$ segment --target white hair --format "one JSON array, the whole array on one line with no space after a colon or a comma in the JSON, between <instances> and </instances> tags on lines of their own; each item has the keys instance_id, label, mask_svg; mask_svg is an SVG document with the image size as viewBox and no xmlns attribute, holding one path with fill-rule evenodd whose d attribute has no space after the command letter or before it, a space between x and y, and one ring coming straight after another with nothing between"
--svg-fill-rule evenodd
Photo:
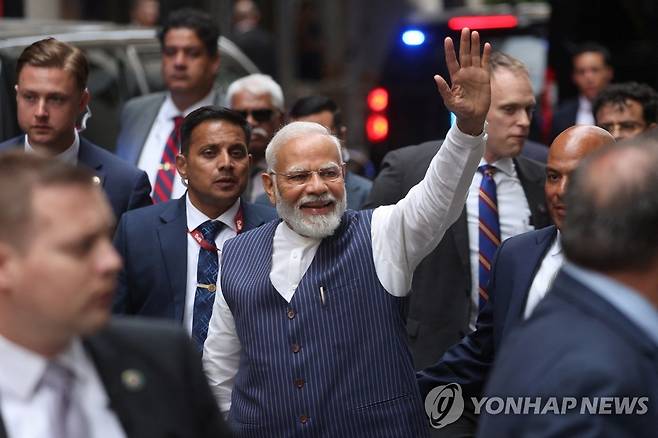
<instances>
[{"instance_id":1,"label":"white hair","mask_svg":"<svg viewBox=\"0 0 658 438\"><path fill-rule=\"evenodd\" d=\"M280 85L270 76L265 74L255 73L238 79L232 82L227 89L226 98L226 102L230 105L235 94L244 91L256 95L266 94L270 96L273 105L281 111L285 113L283 92Z\"/></svg>"},{"instance_id":2,"label":"white hair","mask_svg":"<svg viewBox=\"0 0 658 438\"><path fill-rule=\"evenodd\" d=\"M273 171L276 165L278 150L284 145L292 141L302 137L314 135L322 135L327 137L335 144L339 157L342 157L342 149L339 139L335 136L325 127L315 122L297 121L288 124L276 133L268 145L265 152L265 158L267 163L268 171Z\"/></svg>"}]
</instances>

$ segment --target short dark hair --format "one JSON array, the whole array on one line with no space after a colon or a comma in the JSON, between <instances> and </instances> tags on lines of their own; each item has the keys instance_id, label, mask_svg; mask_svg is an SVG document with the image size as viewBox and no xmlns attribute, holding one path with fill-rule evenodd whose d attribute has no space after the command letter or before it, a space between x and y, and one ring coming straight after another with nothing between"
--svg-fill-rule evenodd
<instances>
[{"instance_id":1,"label":"short dark hair","mask_svg":"<svg viewBox=\"0 0 658 438\"><path fill-rule=\"evenodd\" d=\"M193 30L197 36L203 43L209 56L214 57L218 55L218 40L221 33L218 25L209 14L200 10L192 8L183 8L171 12L166 19L161 29L158 33L158 38L160 42L161 48L164 48L164 42L167 32L172 29L179 28L184 28Z\"/></svg>"},{"instance_id":2,"label":"short dark hair","mask_svg":"<svg viewBox=\"0 0 658 438\"><path fill-rule=\"evenodd\" d=\"M310 96L302 97L295 102L290 110L289 114L291 118L296 119L326 111L330 112L333 117L333 124L335 129L339 129L342 125L342 114L336 103L328 97L320 95L312 95Z\"/></svg>"},{"instance_id":3,"label":"short dark hair","mask_svg":"<svg viewBox=\"0 0 658 438\"><path fill-rule=\"evenodd\" d=\"M566 192L567 213L562 231L562 242L567 258L583 267L602 272L621 270L644 270L658 259L658 197L655 192L658 182L658 140L645 136L606 146L594 152L584 160L572 176Z\"/></svg>"},{"instance_id":4,"label":"short dark hair","mask_svg":"<svg viewBox=\"0 0 658 438\"><path fill-rule=\"evenodd\" d=\"M181 126L181 153L186 156L189 152L189 143L192 132L196 126L208 120L223 120L233 124L241 128L245 135L245 143L248 148L251 135L251 128L247 121L240 114L225 107L211 106L204 106L192 112L185 117Z\"/></svg>"},{"instance_id":5,"label":"short dark hair","mask_svg":"<svg viewBox=\"0 0 658 438\"><path fill-rule=\"evenodd\" d=\"M610 51L604 46L600 44L593 42L585 42L574 47L572 51L572 60L577 57L585 53L593 52L602 55L604 62L608 67L612 67L612 60Z\"/></svg>"},{"instance_id":6,"label":"short dark hair","mask_svg":"<svg viewBox=\"0 0 658 438\"><path fill-rule=\"evenodd\" d=\"M626 82L608 85L604 90L603 89L595 99L592 106L595 119L598 111L605 105L611 104L619 107L623 107L627 105L627 100L637 101L642 107L643 111L643 119L648 124L657 122L658 108L658 94L653 88L648 85L635 82Z\"/></svg>"},{"instance_id":7,"label":"short dark hair","mask_svg":"<svg viewBox=\"0 0 658 438\"><path fill-rule=\"evenodd\" d=\"M19 150L0 152L0 241L10 244L19 249L26 247L25 241L33 224L32 200L34 189L41 187L63 185L70 185L94 188L94 174L84 166L75 166L53 159L46 158Z\"/></svg>"},{"instance_id":8,"label":"short dark hair","mask_svg":"<svg viewBox=\"0 0 658 438\"><path fill-rule=\"evenodd\" d=\"M52 38L47 38L35 42L23 50L17 61L16 70L16 77L19 78L21 71L27 65L37 67L62 69L71 73L74 77L79 90L82 91L86 88L89 72L89 68L87 59L83 52L79 48Z\"/></svg>"}]
</instances>

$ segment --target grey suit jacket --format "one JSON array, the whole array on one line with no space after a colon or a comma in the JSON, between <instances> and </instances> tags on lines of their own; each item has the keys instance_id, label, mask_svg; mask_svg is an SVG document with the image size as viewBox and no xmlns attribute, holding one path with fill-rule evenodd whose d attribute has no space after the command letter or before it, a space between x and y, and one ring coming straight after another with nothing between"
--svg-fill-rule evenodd
<instances>
[{"instance_id":1,"label":"grey suit jacket","mask_svg":"<svg viewBox=\"0 0 658 438\"><path fill-rule=\"evenodd\" d=\"M170 324L149 322L135 318L115 318L110 325L96 334L83 340L84 347L90 355L109 398L109 406L116 414L127 438L175 437L184 438L225 438L231 435L222 419L201 367L200 358L183 330ZM0 415L0 438L8 437Z\"/></svg>"},{"instance_id":2,"label":"grey suit jacket","mask_svg":"<svg viewBox=\"0 0 658 438\"><path fill-rule=\"evenodd\" d=\"M448 230L439 244L419 265L414 273L412 291L408 301L407 331L416 369L423 369L436 362L448 348L457 342L470 331L469 326L471 302L471 274L468 232L466 212L464 207L460 216ZM387 154L382 163L382 169L374 184L364 208L372 208L382 205L394 204L405 196L407 192L423 178L432 158L440 148L441 141L437 140L395 150ZM544 168L541 164L520 156L513 161L531 211L530 223L536 228L542 228L550 224L544 197Z\"/></svg>"},{"instance_id":3,"label":"grey suit jacket","mask_svg":"<svg viewBox=\"0 0 658 438\"><path fill-rule=\"evenodd\" d=\"M166 98L168 92L158 92L134 98L128 101L124 106L121 113L120 124L120 130L115 151L117 155L132 164L137 165L140 155L149 133L160 109ZM224 100L224 96L216 90L214 104L218 105L222 105Z\"/></svg>"}]
</instances>

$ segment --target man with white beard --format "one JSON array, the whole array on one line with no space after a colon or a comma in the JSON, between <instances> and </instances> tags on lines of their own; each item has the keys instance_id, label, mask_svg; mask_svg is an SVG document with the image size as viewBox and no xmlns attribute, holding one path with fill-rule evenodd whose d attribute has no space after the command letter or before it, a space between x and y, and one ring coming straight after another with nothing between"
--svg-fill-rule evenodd
<instances>
[{"instance_id":1,"label":"man with white beard","mask_svg":"<svg viewBox=\"0 0 658 438\"><path fill-rule=\"evenodd\" d=\"M484 124L490 101L488 63L491 47L486 43L481 58L479 34L463 29L458 63L452 41L446 38L445 51L452 89L441 76L434 77L445 105L458 116L456 126L449 131L424 180L397 204L359 212L345 208L344 166L338 140L318 123L293 122L275 135L266 150L267 173L263 174L263 186L284 221L272 222L227 242L223 249L220 284L204 350L204 365L222 412L230 411L229 420L236 437L277 436L428 436L429 425L423 409L408 348L400 304L410 288L412 274L419 261L438 244L444 232L460 215L471 179L482 156L485 139Z\"/></svg>"}]
</instances>

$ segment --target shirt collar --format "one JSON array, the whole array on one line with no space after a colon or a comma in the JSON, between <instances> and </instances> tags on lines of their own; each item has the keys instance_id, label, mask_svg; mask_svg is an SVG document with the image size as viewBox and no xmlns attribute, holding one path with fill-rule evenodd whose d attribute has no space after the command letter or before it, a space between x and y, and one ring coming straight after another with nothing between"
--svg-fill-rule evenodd
<instances>
[{"instance_id":1,"label":"shirt collar","mask_svg":"<svg viewBox=\"0 0 658 438\"><path fill-rule=\"evenodd\" d=\"M240 207L240 198L238 198L232 206L218 217L216 218L210 218L203 213L192 204L188 193L186 193L186 214L188 230L192 231L205 222L209 220L218 220L228 227L232 230L237 232L235 221L235 217Z\"/></svg>"},{"instance_id":2,"label":"shirt collar","mask_svg":"<svg viewBox=\"0 0 658 438\"><path fill-rule=\"evenodd\" d=\"M55 156L54 158L61 161L61 162L68 163L73 165L77 165L78 160L78 156L80 145L80 139L77 130L74 130L74 140L71 146L65 150L61 153ZM31 153L37 153L34 149L29 143L29 139L26 133L24 142L25 144L25 151Z\"/></svg>"},{"instance_id":3,"label":"shirt collar","mask_svg":"<svg viewBox=\"0 0 658 438\"><path fill-rule=\"evenodd\" d=\"M34 395L50 359L17 344L0 335L0 382L0 393L6 391L19 399L27 400ZM84 367L87 360L80 338L76 338L71 343L68 348L53 359L65 366L74 373L77 379L84 380L89 377Z\"/></svg>"},{"instance_id":4,"label":"shirt collar","mask_svg":"<svg viewBox=\"0 0 658 438\"><path fill-rule=\"evenodd\" d=\"M558 230L557 229L557 234L552 245L551 246L549 250L549 255L552 256L557 256L562 254L561 237L560 231Z\"/></svg>"},{"instance_id":5,"label":"shirt collar","mask_svg":"<svg viewBox=\"0 0 658 438\"><path fill-rule=\"evenodd\" d=\"M639 292L600 273L577 266L573 263L565 262L563 269L570 275L585 285L595 293L611 304L637 326L658 346L658 312L651 303L642 296Z\"/></svg>"},{"instance_id":6,"label":"shirt collar","mask_svg":"<svg viewBox=\"0 0 658 438\"><path fill-rule=\"evenodd\" d=\"M281 226L279 227L281 231L283 238L293 243L293 245L302 247L320 242L322 239L303 236L291 229L287 223L283 221Z\"/></svg>"},{"instance_id":7,"label":"shirt collar","mask_svg":"<svg viewBox=\"0 0 658 438\"><path fill-rule=\"evenodd\" d=\"M509 176L515 176L514 164L512 158L506 157L498 160L492 163L488 163L484 158L481 159L478 167L484 165L489 164Z\"/></svg>"},{"instance_id":8,"label":"shirt collar","mask_svg":"<svg viewBox=\"0 0 658 438\"><path fill-rule=\"evenodd\" d=\"M201 107L206 106L213 105L214 103L216 91L212 89L207 95L184 110L180 111L175 105L171 97L171 93L167 93L167 95L161 109L161 115L168 120L180 115L186 116L193 111Z\"/></svg>"},{"instance_id":9,"label":"shirt collar","mask_svg":"<svg viewBox=\"0 0 658 438\"><path fill-rule=\"evenodd\" d=\"M579 107L581 111L587 111L591 112L592 110L592 104L590 100L588 99L583 95L579 95L578 101L579 103Z\"/></svg>"}]
</instances>

